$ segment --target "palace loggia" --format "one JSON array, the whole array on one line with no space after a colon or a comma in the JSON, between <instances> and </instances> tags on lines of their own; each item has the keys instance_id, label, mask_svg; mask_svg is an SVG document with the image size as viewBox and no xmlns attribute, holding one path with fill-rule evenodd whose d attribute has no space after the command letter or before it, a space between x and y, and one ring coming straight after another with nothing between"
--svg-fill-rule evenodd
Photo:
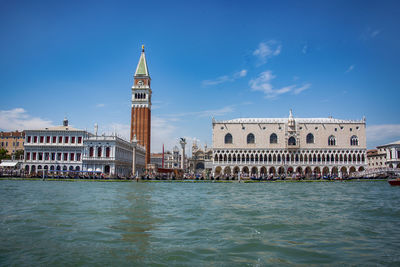
<instances>
[{"instance_id":1,"label":"palace loggia","mask_svg":"<svg viewBox=\"0 0 400 267\"><path fill-rule=\"evenodd\" d=\"M346 120L331 118L295 118L290 110L289 118L243 118L228 120L212 120L213 146L213 175L218 176L227 175L236 177L240 173L242 177L274 175L292 175L299 174L307 176L316 175L331 175L344 176L359 171L363 171L366 167L366 136L365 131L366 127L365 118L358 120Z\"/></svg>"}]
</instances>

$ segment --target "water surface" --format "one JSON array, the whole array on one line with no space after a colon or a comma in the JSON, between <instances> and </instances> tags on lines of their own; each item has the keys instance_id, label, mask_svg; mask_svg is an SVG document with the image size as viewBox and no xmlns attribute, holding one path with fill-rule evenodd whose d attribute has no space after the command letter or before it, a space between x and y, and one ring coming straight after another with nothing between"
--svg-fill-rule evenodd
<instances>
[{"instance_id":1,"label":"water surface","mask_svg":"<svg viewBox=\"0 0 400 267\"><path fill-rule=\"evenodd\" d=\"M39 181L0 181L0 265L44 265L73 266L78 265L155 266L260 266L283 265L400 265L400 187L390 187L387 182L334 182L312 183L141 183L63 182Z\"/></svg>"}]
</instances>

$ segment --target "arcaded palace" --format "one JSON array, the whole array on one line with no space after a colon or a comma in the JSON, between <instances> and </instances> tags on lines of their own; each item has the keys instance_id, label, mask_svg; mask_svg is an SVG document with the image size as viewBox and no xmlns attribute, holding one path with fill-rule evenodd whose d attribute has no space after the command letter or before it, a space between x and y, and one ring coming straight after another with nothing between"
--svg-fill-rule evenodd
<instances>
[{"instance_id":1,"label":"arcaded palace","mask_svg":"<svg viewBox=\"0 0 400 267\"><path fill-rule=\"evenodd\" d=\"M295 118L290 110L289 118L246 118L217 121L213 119L212 123L213 143L213 175L218 176L227 175L236 176L240 173L241 177L252 176L278 175L294 175L298 174L307 176L316 175L332 175L345 176L357 171L363 171L366 167L366 128L365 117L361 120L344 120L332 118Z\"/></svg>"}]
</instances>

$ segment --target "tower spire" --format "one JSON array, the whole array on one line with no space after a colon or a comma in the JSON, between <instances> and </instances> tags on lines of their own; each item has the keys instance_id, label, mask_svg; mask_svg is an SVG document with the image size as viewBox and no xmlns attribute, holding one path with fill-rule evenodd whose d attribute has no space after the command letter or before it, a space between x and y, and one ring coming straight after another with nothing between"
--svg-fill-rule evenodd
<instances>
[{"instance_id":1,"label":"tower spire","mask_svg":"<svg viewBox=\"0 0 400 267\"><path fill-rule=\"evenodd\" d=\"M149 72L148 70L146 58L145 56L144 45L142 45L142 50L141 54L136 70L134 77L141 76L149 76Z\"/></svg>"}]
</instances>

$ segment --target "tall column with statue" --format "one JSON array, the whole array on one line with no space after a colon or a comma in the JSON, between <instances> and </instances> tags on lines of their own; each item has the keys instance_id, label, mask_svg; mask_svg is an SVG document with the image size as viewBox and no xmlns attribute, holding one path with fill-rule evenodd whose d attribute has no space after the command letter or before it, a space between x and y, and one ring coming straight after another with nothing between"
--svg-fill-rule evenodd
<instances>
[{"instance_id":1,"label":"tall column with statue","mask_svg":"<svg viewBox=\"0 0 400 267\"><path fill-rule=\"evenodd\" d=\"M185 151L186 139L184 138L180 138L180 141L179 142L182 148L181 166L181 169L184 170L185 155Z\"/></svg>"}]
</instances>

